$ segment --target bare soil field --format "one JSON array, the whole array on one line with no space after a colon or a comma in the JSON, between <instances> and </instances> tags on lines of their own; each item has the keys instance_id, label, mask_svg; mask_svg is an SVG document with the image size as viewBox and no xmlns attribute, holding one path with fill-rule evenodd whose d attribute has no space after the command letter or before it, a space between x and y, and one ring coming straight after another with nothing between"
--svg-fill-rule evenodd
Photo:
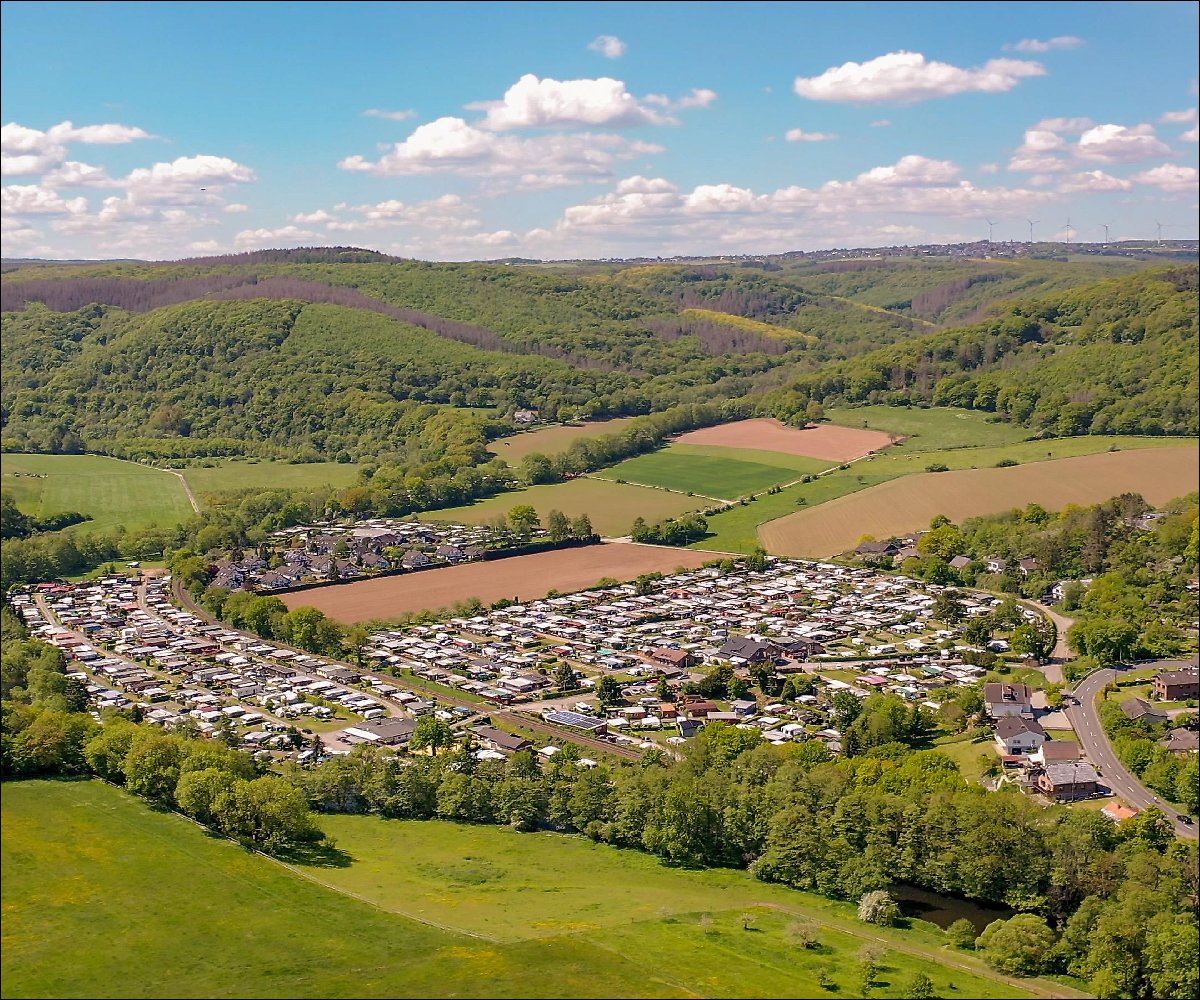
<instances>
[{"instance_id":1,"label":"bare soil field","mask_svg":"<svg viewBox=\"0 0 1200 1000\"><path fill-rule=\"evenodd\" d=\"M674 440L681 444L712 445L773 451L839 462L845 462L887 447L892 443L892 437L885 432L823 424L801 429L787 426L774 419L757 418L733 422L684 433Z\"/></svg>"},{"instance_id":2,"label":"bare soil field","mask_svg":"<svg viewBox=\"0 0 1200 1000\"><path fill-rule=\"evenodd\" d=\"M931 518L942 513L957 523L968 517L1000 512L1034 502L1055 511L1070 503L1093 504L1124 492L1139 492L1150 504L1160 504L1196 489L1200 470L1200 452L1192 445L1097 454L1012 467L917 474L893 480L760 525L759 536L767 550L776 554L824 558L852 549L865 534L881 539L928 527Z\"/></svg>"},{"instance_id":3,"label":"bare soil field","mask_svg":"<svg viewBox=\"0 0 1200 1000\"><path fill-rule=\"evenodd\" d=\"M715 556L711 552L624 543L610 543L469 564L313 589L280 595L289 608L310 606L343 623L395 617L407 612L448 607L459 601L477 598L486 604L505 598L529 601L544 597L552 589L569 592L590 586L607 577L625 581L647 572L669 573L681 566L695 569Z\"/></svg>"}]
</instances>

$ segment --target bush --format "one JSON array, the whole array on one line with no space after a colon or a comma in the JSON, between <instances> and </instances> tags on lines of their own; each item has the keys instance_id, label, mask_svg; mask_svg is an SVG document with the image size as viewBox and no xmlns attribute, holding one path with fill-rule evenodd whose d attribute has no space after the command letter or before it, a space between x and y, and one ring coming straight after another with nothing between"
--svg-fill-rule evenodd
<instances>
[{"instance_id":1,"label":"bush","mask_svg":"<svg viewBox=\"0 0 1200 1000\"><path fill-rule=\"evenodd\" d=\"M974 925L965 918L960 918L946 928L946 934L953 945L959 948L970 949L975 948L976 932Z\"/></svg>"},{"instance_id":2,"label":"bush","mask_svg":"<svg viewBox=\"0 0 1200 1000\"><path fill-rule=\"evenodd\" d=\"M930 472L946 472L950 471L947 465L940 463L932 463L934 464L927 465L925 471Z\"/></svg>"},{"instance_id":3,"label":"bush","mask_svg":"<svg viewBox=\"0 0 1200 1000\"><path fill-rule=\"evenodd\" d=\"M1055 943L1055 935L1043 918L1029 913L1023 913L1006 920L998 920L990 923L976 942L988 964L1003 972L1018 975L1035 975L1042 971L1047 957Z\"/></svg>"},{"instance_id":4,"label":"bush","mask_svg":"<svg viewBox=\"0 0 1200 1000\"><path fill-rule=\"evenodd\" d=\"M893 926L899 918L900 914L899 908L888 892L881 890L875 890L864 895L860 900L857 913L859 920L879 926Z\"/></svg>"}]
</instances>

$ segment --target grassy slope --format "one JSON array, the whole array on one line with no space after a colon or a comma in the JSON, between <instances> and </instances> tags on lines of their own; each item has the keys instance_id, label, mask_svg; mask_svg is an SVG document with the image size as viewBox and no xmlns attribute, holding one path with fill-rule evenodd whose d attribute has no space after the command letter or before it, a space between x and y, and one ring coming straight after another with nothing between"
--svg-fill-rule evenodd
<instances>
[{"instance_id":1,"label":"grassy slope","mask_svg":"<svg viewBox=\"0 0 1200 1000\"><path fill-rule=\"evenodd\" d=\"M12 494L22 511L37 516L73 511L91 515L93 519L74 530L109 530L119 525L134 529L153 524L166 525L175 523L191 515L192 511L178 477L165 472L106 457L89 455L68 456L5 454L2 461L4 490ZM14 473L35 473L46 478L28 478Z\"/></svg>"},{"instance_id":2,"label":"grassy slope","mask_svg":"<svg viewBox=\"0 0 1200 1000\"><path fill-rule=\"evenodd\" d=\"M943 948L941 933L919 922L907 933L856 925L850 906L756 882L743 872L670 870L645 855L594 845L581 838L518 834L505 828L390 822L364 817L325 817L345 857L334 866L306 868L309 877L362 895L361 901L303 879L97 782L29 782L4 786L4 996L111 996L823 996L817 975L825 969L845 997L858 995L855 953L867 940L887 947L873 996L901 997L915 971L925 971L941 996L1020 997L1031 992L991 976L975 958ZM787 943L786 926L799 916L817 921L821 950L802 951ZM742 913L753 912L755 931L743 929ZM1035 996L1050 984L1029 982Z\"/></svg>"},{"instance_id":3,"label":"grassy slope","mask_svg":"<svg viewBox=\"0 0 1200 1000\"><path fill-rule=\"evenodd\" d=\"M904 475L926 472L927 465L942 464L951 469L988 468L1005 458L1021 462L1035 462L1105 452L1114 446L1120 449L1179 446L1189 440L1176 438L1090 436L1029 442L981 448L954 448L950 450L911 453L906 442L885 452L833 472L811 483L791 487L778 494L760 496L756 501L708 518L711 535L695 547L748 552L759 544L757 528L761 524Z\"/></svg>"},{"instance_id":4,"label":"grassy slope","mask_svg":"<svg viewBox=\"0 0 1200 1000\"><path fill-rule=\"evenodd\" d=\"M908 450L923 451L1008 444L1025 440L1034 433L1028 428L1006 423L992 423L987 418L991 415L982 411L940 407L927 409L879 405L832 408L825 413L832 423L855 428L867 427L903 435L908 439L903 443Z\"/></svg>"},{"instance_id":5,"label":"grassy slope","mask_svg":"<svg viewBox=\"0 0 1200 1000\"><path fill-rule=\"evenodd\" d=\"M413 921L332 892L226 842L212 839L178 816L153 814L143 803L99 783L29 783L5 785L3 800L3 996L288 997L317 996L539 996L553 989L561 996L686 995L617 955L598 956L564 939L497 948L489 941Z\"/></svg>"}]
</instances>

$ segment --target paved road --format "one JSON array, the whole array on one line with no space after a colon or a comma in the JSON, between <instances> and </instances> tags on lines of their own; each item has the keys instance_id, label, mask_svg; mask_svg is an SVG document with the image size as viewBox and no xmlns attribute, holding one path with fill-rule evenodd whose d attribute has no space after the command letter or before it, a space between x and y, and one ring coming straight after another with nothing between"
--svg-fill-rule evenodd
<instances>
[{"instance_id":1,"label":"paved road","mask_svg":"<svg viewBox=\"0 0 1200 1000\"><path fill-rule=\"evenodd\" d=\"M1176 835L1188 839L1197 840L1197 832L1194 825L1185 824L1175 819L1176 811L1166 804L1126 769L1116 756L1100 721L1096 701L1097 694L1122 671L1112 669L1095 671L1075 687L1076 703L1068 706L1066 712L1088 758L1101 771L1105 783L1130 806L1140 809L1153 805L1161 808L1171 818Z\"/></svg>"},{"instance_id":2,"label":"paved road","mask_svg":"<svg viewBox=\"0 0 1200 1000\"><path fill-rule=\"evenodd\" d=\"M1073 653L1067 642L1067 631L1074 623L1074 619L1063 616L1043 606L1039 606L1038 610L1049 618L1055 624L1057 631L1057 639L1050 661L1044 668L1044 673L1048 681L1062 683L1065 679L1061 668L1061 664L1073 658Z\"/></svg>"}]
</instances>

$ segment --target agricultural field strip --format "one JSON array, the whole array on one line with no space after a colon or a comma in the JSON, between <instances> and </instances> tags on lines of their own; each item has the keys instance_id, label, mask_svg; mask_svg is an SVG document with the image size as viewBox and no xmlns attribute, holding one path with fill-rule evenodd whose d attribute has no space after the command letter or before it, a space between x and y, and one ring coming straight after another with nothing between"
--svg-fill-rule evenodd
<instances>
[{"instance_id":1,"label":"agricultural field strip","mask_svg":"<svg viewBox=\"0 0 1200 1000\"><path fill-rule=\"evenodd\" d=\"M1122 436L1097 436L1022 442L976 448L958 448L915 454L902 454L894 450L846 463L857 468L845 470L838 466L816 477L816 482L794 484L781 493L759 495L754 506L736 505L709 518L710 537L691 547L712 546L729 551L748 552L761 543L758 531L759 526L795 513L797 504L803 501L805 510L816 509L818 505L906 475L925 472L929 464L944 464L949 469L988 468L1003 460L1031 463L1098 453L1112 449L1135 450L1179 446L1180 442L1194 443L1194 439Z\"/></svg>"},{"instance_id":2,"label":"agricultural field strip","mask_svg":"<svg viewBox=\"0 0 1200 1000\"><path fill-rule=\"evenodd\" d=\"M1198 473L1196 449L1190 446L1092 454L1039 462L1012 468L994 468L894 477L761 525L758 536L771 551L824 559L852 547L862 535L891 536L919 529L940 512L954 520L995 512L1032 501L1054 510L1071 503L1095 503L1125 491L1140 492L1150 503L1163 503L1194 488Z\"/></svg>"},{"instance_id":3,"label":"agricultural field strip","mask_svg":"<svg viewBox=\"0 0 1200 1000\"><path fill-rule=\"evenodd\" d=\"M720 446L759 449L827 461L840 462L885 448L894 441L894 436L878 430L851 428L843 425L825 424L810 425L802 429L786 425L775 419L751 418L702 428L678 435L675 439L678 444Z\"/></svg>"},{"instance_id":4,"label":"agricultural field strip","mask_svg":"<svg viewBox=\"0 0 1200 1000\"><path fill-rule=\"evenodd\" d=\"M697 567L711 555L663 547L614 543L606 543L489 560L467 562L454 566L310 589L280 593L288 607L313 606L339 621L348 622L394 618L405 613L448 607L474 598L490 605L499 599L537 599L553 590L574 591L590 586L604 578L626 580L648 572L665 572L680 566Z\"/></svg>"},{"instance_id":5,"label":"agricultural field strip","mask_svg":"<svg viewBox=\"0 0 1200 1000\"><path fill-rule=\"evenodd\" d=\"M565 424L544 426L534 430L517 433L490 442L488 450L511 463L518 463L531 453L554 454L568 450L574 441L620 433L638 417L622 417L604 421L592 421L576 425Z\"/></svg>"},{"instance_id":6,"label":"agricultural field strip","mask_svg":"<svg viewBox=\"0 0 1200 1000\"><path fill-rule=\"evenodd\" d=\"M722 503L732 502L736 497L775 487L785 488L799 482L804 475L819 475L837 466L829 461L758 449L749 449L712 445L688 445L672 443L663 449L629 459L594 474L592 478L621 482L694 496ZM723 492L725 496L714 496L714 492Z\"/></svg>"},{"instance_id":7,"label":"agricultural field strip","mask_svg":"<svg viewBox=\"0 0 1200 1000\"><path fill-rule=\"evenodd\" d=\"M580 477L556 484L532 486L525 489L502 494L464 506L426 512L421 517L472 524L483 524L505 516L513 506L527 504L534 506L544 523L550 511L556 509L572 519L587 513L597 532L607 537L627 536L635 519L640 516L651 522L689 512L703 505L702 501L667 491L629 484L619 484L608 480Z\"/></svg>"}]
</instances>

